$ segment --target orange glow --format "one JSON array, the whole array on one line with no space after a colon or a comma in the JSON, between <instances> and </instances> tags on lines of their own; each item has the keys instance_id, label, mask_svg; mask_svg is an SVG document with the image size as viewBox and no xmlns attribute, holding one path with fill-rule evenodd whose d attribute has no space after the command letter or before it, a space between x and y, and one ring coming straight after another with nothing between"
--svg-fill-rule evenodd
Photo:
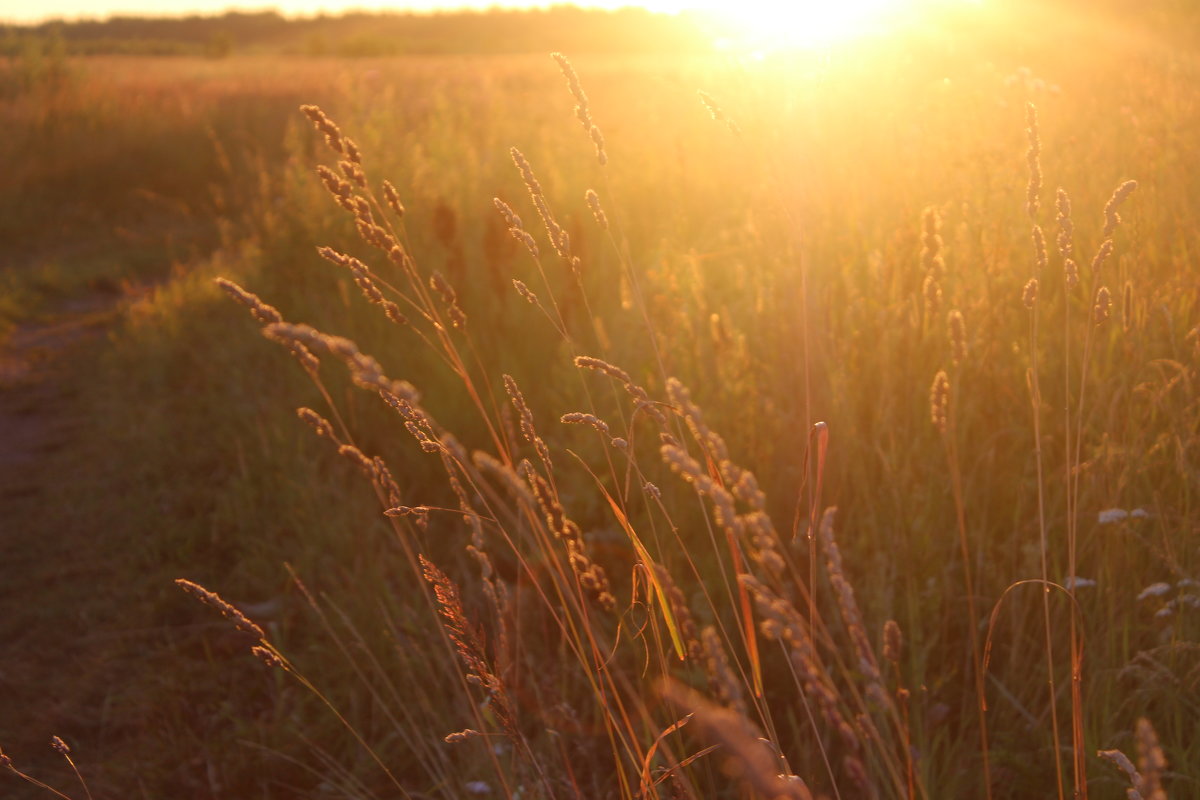
<instances>
[{"instance_id":1,"label":"orange glow","mask_svg":"<svg viewBox=\"0 0 1200 800\"><path fill-rule=\"evenodd\" d=\"M733 46L768 51L784 49L818 49L876 35L885 35L931 15L940 8L981 4L982 0L795 0L789 3L781 3L770 0L746 0L736 3L698 1L679 4L706 13L729 30L724 43ZM665 8L666 4L645 3L650 7Z\"/></svg>"},{"instance_id":2,"label":"orange glow","mask_svg":"<svg viewBox=\"0 0 1200 800\"><path fill-rule=\"evenodd\" d=\"M788 2L766 0L575 0L574 4L589 8L616 9L625 6L638 6L664 13L700 12L728 31L728 39L765 49L816 48L887 31L903 20L917 18L938 6L978 5L983 0L792 0ZM0 0L0 21L29 22L52 18L103 18L113 15L136 15L167 16L193 14L219 14L229 10L260 10L270 6L291 17L325 13L338 14L349 10L426 12L465 9L548 7L561 0L347 0L278 0L258 3L253 0L69 0L45 0L34 4L12 0Z\"/></svg>"}]
</instances>

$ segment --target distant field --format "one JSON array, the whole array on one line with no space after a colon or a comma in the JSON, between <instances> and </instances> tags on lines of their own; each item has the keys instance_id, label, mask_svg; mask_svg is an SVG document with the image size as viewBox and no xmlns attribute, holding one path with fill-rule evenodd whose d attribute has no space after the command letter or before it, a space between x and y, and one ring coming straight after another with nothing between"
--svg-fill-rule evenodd
<instances>
[{"instance_id":1,"label":"distant field","mask_svg":"<svg viewBox=\"0 0 1200 800\"><path fill-rule=\"evenodd\" d=\"M57 314L63 299L101 291L128 298L101 352L75 371L89 425L74 449L49 462L42 496L13 504L10 517L43 538L65 528L114 542L152 644L105 654L127 677L106 717L83 709L74 758L112 796L363 797L592 797L1067 797L1123 798L1130 779L1096 752L1120 748L1140 767L1143 797L1192 795L1200 778L1200 551L1200 275L1199 52L1146 23L1037 5L941 19L893 39L823 52L569 56L586 104L548 56L64 58L53 69L12 58L0 68L0 162L12 165L0 204L0 320L8 328ZM0 727L5 753L70 787L61 764L41 755L38 697L17 696L19 727ZM169 584L183 576L262 613L263 637L239 634ZM250 317L213 280L226 277L278 310ZM341 132L328 141L298 107L316 103ZM15 612L12 626L42 625L50 596ZM279 343L321 359L309 375ZM78 485L65 512L56 484Z\"/></svg>"}]
</instances>

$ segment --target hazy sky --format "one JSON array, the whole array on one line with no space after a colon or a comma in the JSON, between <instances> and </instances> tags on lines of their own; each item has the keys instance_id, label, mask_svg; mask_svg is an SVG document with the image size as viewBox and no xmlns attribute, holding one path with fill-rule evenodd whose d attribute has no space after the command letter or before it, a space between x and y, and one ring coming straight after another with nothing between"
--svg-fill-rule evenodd
<instances>
[{"instance_id":1,"label":"hazy sky","mask_svg":"<svg viewBox=\"0 0 1200 800\"><path fill-rule=\"evenodd\" d=\"M486 8L492 6L524 7L553 4L548 2L522 2L511 0L364 0L265 0L261 3L241 3L236 0L0 0L0 20L26 22L55 17L78 18L101 18L118 14L145 15L182 15L190 13L218 14L232 8L251 10L274 8L288 15L310 15L322 11L334 13L350 9L432 10L442 8ZM703 6L711 3L667 0L576 0L575 5L610 8L637 5L663 11L676 11L685 6Z\"/></svg>"}]
</instances>

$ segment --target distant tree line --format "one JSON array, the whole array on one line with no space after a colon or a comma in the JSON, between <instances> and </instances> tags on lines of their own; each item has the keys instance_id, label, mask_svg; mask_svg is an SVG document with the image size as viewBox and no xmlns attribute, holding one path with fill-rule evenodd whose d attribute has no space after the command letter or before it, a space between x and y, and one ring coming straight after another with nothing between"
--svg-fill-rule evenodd
<instances>
[{"instance_id":1,"label":"distant tree line","mask_svg":"<svg viewBox=\"0 0 1200 800\"><path fill-rule=\"evenodd\" d=\"M689 17L657 14L641 9L628 8L615 11L587 10L571 6L558 6L547 9L463 11L418 14L398 12L374 13L361 12L290 19L277 12L228 12L218 16L158 17L118 16L102 20L56 21L33 25L0 25L0 52L12 56L27 50L29 39L61 42L67 54L204 55L219 57L235 52L351 56L377 56L411 54L522 53L560 49L574 52L655 53L708 52L712 39Z\"/></svg>"}]
</instances>

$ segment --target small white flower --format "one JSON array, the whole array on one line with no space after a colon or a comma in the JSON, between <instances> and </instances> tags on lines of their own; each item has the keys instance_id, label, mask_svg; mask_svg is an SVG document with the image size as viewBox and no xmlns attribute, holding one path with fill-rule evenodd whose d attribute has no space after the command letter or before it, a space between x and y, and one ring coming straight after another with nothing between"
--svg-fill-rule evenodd
<instances>
[{"instance_id":1,"label":"small white flower","mask_svg":"<svg viewBox=\"0 0 1200 800\"><path fill-rule=\"evenodd\" d=\"M1181 589L1188 588L1200 587L1200 583L1190 578L1184 578L1177 582L1176 587Z\"/></svg>"},{"instance_id":2,"label":"small white flower","mask_svg":"<svg viewBox=\"0 0 1200 800\"><path fill-rule=\"evenodd\" d=\"M1164 595L1171 590L1171 586L1164 582L1157 582L1143 589L1141 593L1138 595L1137 600L1143 600L1152 597L1158 597Z\"/></svg>"},{"instance_id":3,"label":"small white flower","mask_svg":"<svg viewBox=\"0 0 1200 800\"><path fill-rule=\"evenodd\" d=\"M1098 517L1099 524L1108 524L1125 520L1130 516L1129 512L1123 509L1117 508L1111 508L1099 512Z\"/></svg>"},{"instance_id":4,"label":"small white flower","mask_svg":"<svg viewBox=\"0 0 1200 800\"><path fill-rule=\"evenodd\" d=\"M1166 619L1172 616L1174 612L1172 606L1165 606L1158 610L1154 615L1156 619Z\"/></svg>"},{"instance_id":5,"label":"small white flower","mask_svg":"<svg viewBox=\"0 0 1200 800\"><path fill-rule=\"evenodd\" d=\"M1068 589L1076 589L1093 587L1097 585L1095 580L1076 576L1069 576L1064 582L1065 587Z\"/></svg>"},{"instance_id":6,"label":"small white flower","mask_svg":"<svg viewBox=\"0 0 1200 800\"><path fill-rule=\"evenodd\" d=\"M470 781L465 784L464 787L470 794L491 794L491 787L486 783L482 781Z\"/></svg>"},{"instance_id":7,"label":"small white flower","mask_svg":"<svg viewBox=\"0 0 1200 800\"><path fill-rule=\"evenodd\" d=\"M1149 512L1143 508L1136 508L1131 511L1130 516L1133 518L1146 519L1151 516Z\"/></svg>"}]
</instances>

